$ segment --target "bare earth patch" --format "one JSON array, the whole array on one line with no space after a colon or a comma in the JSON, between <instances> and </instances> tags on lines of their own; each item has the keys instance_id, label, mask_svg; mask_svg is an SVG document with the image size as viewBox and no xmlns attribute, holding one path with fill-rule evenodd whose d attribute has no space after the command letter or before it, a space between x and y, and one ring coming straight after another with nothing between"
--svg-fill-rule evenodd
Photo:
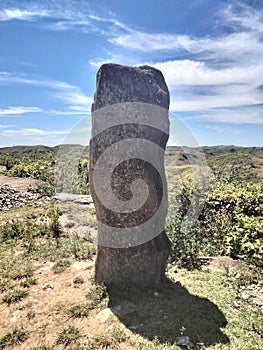
<instances>
[{"instance_id":1,"label":"bare earth patch","mask_svg":"<svg viewBox=\"0 0 263 350\"><path fill-rule=\"evenodd\" d=\"M44 183L43 181L30 178L26 178L12 177L6 176L2 174L0 174L0 186L7 185L11 187L19 190L25 192L23 191L27 191L27 188L29 184L35 186L38 184L42 184Z\"/></svg>"},{"instance_id":2,"label":"bare earth patch","mask_svg":"<svg viewBox=\"0 0 263 350\"><path fill-rule=\"evenodd\" d=\"M68 325L74 325L80 329L82 334L88 337L102 328L96 318L92 316L93 311L90 316L91 319L86 318L78 319L73 319L69 317L68 310L77 303L85 302L85 295L92 285L92 280L94 261L90 260L83 262L73 262L69 269L60 274L55 274L52 270L53 263L36 263L36 270L34 274L37 279L37 284L29 289L29 296L22 301L8 306L2 302L0 305L0 325L1 333L6 333L12 331L15 327L24 328L29 338L22 344L14 346L13 349L29 349L44 344L54 344L58 333L60 331ZM84 283L74 285L73 280L76 275L82 275Z\"/></svg>"}]
</instances>

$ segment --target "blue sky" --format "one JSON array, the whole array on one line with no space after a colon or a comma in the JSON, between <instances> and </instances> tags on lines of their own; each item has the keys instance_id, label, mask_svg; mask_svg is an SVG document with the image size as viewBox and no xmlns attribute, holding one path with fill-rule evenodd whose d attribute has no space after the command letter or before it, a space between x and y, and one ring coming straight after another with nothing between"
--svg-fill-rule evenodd
<instances>
[{"instance_id":1,"label":"blue sky","mask_svg":"<svg viewBox=\"0 0 263 350\"><path fill-rule=\"evenodd\" d=\"M150 64L163 72L171 94L171 145L176 143L176 130L173 116L180 118L188 127L201 145L233 144L245 146L262 146L263 124L263 0L244 1L214 0L151 0L141 1L99 0L95 1L75 0L0 0L0 146L44 144L56 145L61 143L76 124L86 118L81 127L88 140L90 133L90 107L94 94L96 73L101 64L109 62L131 65Z\"/></svg>"}]
</instances>

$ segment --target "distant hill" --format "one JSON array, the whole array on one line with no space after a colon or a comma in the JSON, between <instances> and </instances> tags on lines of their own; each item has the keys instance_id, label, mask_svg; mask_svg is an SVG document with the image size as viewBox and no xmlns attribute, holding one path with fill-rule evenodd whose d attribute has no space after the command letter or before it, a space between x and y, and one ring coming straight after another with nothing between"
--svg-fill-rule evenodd
<instances>
[{"instance_id":1,"label":"distant hill","mask_svg":"<svg viewBox=\"0 0 263 350\"><path fill-rule=\"evenodd\" d=\"M204 154L208 165L216 177L223 177L227 179L237 178L242 181L248 181L257 182L263 180L263 147L240 147L232 145L220 145L218 146L206 146L198 148L172 146L166 147L165 160L166 173L168 180L173 177L191 178L192 174L192 167L200 160L199 156ZM52 147L42 145L28 146L17 146L0 148L0 166L2 158L3 160L7 154L15 158L19 158L24 157L36 159L44 157L49 154L59 154L60 157L66 154L75 159L89 158L89 147L73 144L65 144Z\"/></svg>"},{"instance_id":2,"label":"distant hill","mask_svg":"<svg viewBox=\"0 0 263 350\"><path fill-rule=\"evenodd\" d=\"M20 146L6 147L0 148L0 154L9 154L15 157L19 157L25 155L43 155L46 153L56 153L60 150L69 151L75 150L82 151L86 148L85 152L89 148L81 145L73 144L64 144L51 147L43 145L25 146ZM229 154L242 153L261 158L263 158L263 147L243 147L231 145L220 145L216 146L204 146L199 148L205 153L203 154L208 158L225 154ZM190 157L195 149L190 147L168 146L166 149L166 156L177 156L179 163L187 161L188 157Z\"/></svg>"},{"instance_id":3,"label":"distant hill","mask_svg":"<svg viewBox=\"0 0 263 350\"><path fill-rule=\"evenodd\" d=\"M198 148L171 146L167 147L165 153L165 164L166 170L172 174L179 172L186 175L191 173L191 166L200 161L200 155L204 154L206 158L207 163L215 175L229 177L233 172L232 177L237 175L243 180L250 180L257 181L263 178L263 147L242 147L230 145L224 146L206 146ZM67 154L75 155L76 159L89 157L89 148L81 145L69 144L64 144L51 147L41 145L31 146L17 146L0 148L0 163L2 157L6 154L16 158L25 157L34 157L34 159L41 158L50 153L62 155Z\"/></svg>"},{"instance_id":4,"label":"distant hill","mask_svg":"<svg viewBox=\"0 0 263 350\"><path fill-rule=\"evenodd\" d=\"M37 156L45 154L50 152L55 153L55 147L51 147L42 145L36 145L34 146L20 146L6 147L0 148L0 154L8 154L15 157L20 157L24 155L37 155Z\"/></svg>"},{"instance_id":5,"label":"distant hill","mask_svg":"<svg viewBox=\"0 0 263 350\"><path fill-rule=\"evenodd\" d=\"M37 157L37 158L42 156L48 153L51 153L55 154L59 151L63 151L63 152L75 150L79 151L80 149L82 153L85 148L84 146L75 144L74 145L66 144L62 144L64 145L59 145L52 147L43 145L25 146L20 146L6 147L0 148L0 155L8 154L14 157L18 157L19 158L23 156L29 156L33 155Z\"/></svg>"}]
</instances>

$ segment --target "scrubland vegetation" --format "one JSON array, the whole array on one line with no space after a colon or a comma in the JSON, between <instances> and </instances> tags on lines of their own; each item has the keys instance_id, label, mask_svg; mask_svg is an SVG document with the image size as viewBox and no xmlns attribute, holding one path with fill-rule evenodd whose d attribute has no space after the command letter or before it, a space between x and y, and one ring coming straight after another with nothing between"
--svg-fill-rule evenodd
<instances>
[{"instance_id":1,"label":"scrubland vegetation","mask_svg":"<svg viewBox=\"0 0 263 350\"><path fill-rule=\"evenodd\" d=\"M96 250L95 243L70 232L60 224L61 210L57 202L51 198L55 191L83 194L89 194L88 175L88 150L79 146L75 154L73 149L60 157L60 162L66 166L57 166L57 148L37 146L0 149L0 165L7 167L1 172L8 176L31 177L44 181L37 187L29 186L28 190L40 193L43 197L42 206L30 205L1 212L0 237L0 312L3 316L0 325L0 349L24 349L47 350L71 349L75 350L104 349L153 349L166 350L179 349L180 337L189 337L189 344L182 349L258 350L262 348L263 326L262 309L262 279L263 185L263 148L207 147L203 149L209 169L207 190L202 194L202 206L199 217L187 230L182 228L182 223L196 192L197 185L191 175L191 149L168 148L165 161L169 192L169 210L166 229L173 246L167 271L170 282L156 290L146 291L139 295L137 291L123 291L122 297L117 300L117 307L105 322L98 321L98 314L107 308L108 296L103 286L95 286L93 280L94 264L89 274L86 270L81 271L84 280L69 282L77 274L73 267L76 262L93 263ZM210 263L210 257L227 257L217 270ZM59 307L52 304L51 300L60 301L63 293L63 305ZM34 301L39 295L43 296L43 304L39 298L38 307L34 308ZM69 171L73 158L76 165L74 171ZM66 285L68 289L67 293L62 292ZM75 160L76 153L82 156ZM44 303L51 303L48 307Z\"/></svg>"}]
</instances>

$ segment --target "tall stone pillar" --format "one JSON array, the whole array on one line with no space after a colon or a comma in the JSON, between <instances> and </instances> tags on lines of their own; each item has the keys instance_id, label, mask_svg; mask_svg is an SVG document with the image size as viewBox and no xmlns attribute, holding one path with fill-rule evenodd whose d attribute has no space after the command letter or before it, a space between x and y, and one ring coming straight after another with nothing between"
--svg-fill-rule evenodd
<instances>
[{"instance_id":1,"label":"tall stone pillar","mask_svg":"<svg viewBox=\"0 0 263 350\"><path fill-rule=\"evenodd\" d=\"M161 71L148 66L130 67L113 64L103 64L97 73L96 90L92 107L92 135L90 143L90 188L96 210L98 229L98 245L95 272L95 282L104 283L108 286L115 285L120 287L132 285L139 287L159 285L165 277L165 269L170 249L170 242L164 230L167 207L167 187L164 170L164 153L169 133L168 109L169 105L169 92Z\"/></svg>"}]
</instances>

